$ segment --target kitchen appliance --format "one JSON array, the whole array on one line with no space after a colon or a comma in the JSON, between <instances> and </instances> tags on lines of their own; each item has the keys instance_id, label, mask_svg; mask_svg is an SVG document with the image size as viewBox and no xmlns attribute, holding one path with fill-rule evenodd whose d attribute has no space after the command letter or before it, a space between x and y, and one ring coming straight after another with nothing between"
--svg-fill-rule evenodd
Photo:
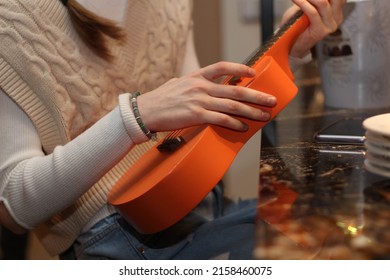
<instances>
[{"instance_id":1,"label":"kitchen appliance","mask_svg":"<svg viewBox=\"0 0 390 280\"><path fill-rule=\"evenodd\" d=\"M316 51L325 99L325 105L329 107L342 108L377 108L390 107L390 73L389 69L390 61L390 10L390 0L357 0L348 1L344 8L344 21L338 30L321 41L316 47Z\"/></svg>"}]
</instances>

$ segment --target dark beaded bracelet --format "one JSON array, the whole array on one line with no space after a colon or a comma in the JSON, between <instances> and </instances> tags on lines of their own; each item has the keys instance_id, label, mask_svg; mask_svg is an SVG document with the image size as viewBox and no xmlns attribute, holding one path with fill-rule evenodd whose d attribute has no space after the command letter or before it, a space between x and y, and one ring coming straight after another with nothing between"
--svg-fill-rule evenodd
<instances>
[{"instance_id":1,"label":"dark beaded bracelet","mask_svg":"<svg viewBox=\"0 0 390 280\"><path fill-rule=\"evenodd\" d=\"M140 92L136 92L132 94L131 99L130 101L134 116L137 122L141 129L144 133L149 139L156 140L156 134L151 132L146 126L143 122L140 115L138 108L137 102L137 98L140 94Z\"/></svg>"}]
</instances>

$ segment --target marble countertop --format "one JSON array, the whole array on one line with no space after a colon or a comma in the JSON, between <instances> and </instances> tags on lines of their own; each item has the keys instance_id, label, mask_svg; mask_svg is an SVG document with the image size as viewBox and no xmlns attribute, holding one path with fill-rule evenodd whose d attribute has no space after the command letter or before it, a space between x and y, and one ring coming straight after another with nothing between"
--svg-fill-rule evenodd
<instances>
[{"instance_id":1,"label":"marble countertop","mask_svg":"<svg viewBox=\"0 0 390 280\"><path fill-rule=\"evenodd\" d=\"M333 109L324 107L324 97L317 77L300 80L299 93L294 101L272 122L263 129L261 157L259 208L257 222L255 258L262 259L390 259L390 178L383 177L370 173L364 168L365 148L363 144L338 144L316 143L313 137L314 133L333 122L346 117L363 118L389 111L390 109Z\"/></svg>"}]
</instances>

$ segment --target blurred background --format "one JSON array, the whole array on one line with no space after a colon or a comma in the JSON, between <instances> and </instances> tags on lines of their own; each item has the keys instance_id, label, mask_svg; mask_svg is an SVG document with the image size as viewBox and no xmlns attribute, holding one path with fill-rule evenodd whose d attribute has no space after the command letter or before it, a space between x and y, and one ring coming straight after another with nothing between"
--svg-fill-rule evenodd
<instances>
[{"instance_id":1,"label":"blurred background","mask_svg":"<svg viewBox=\"0 0 390 280\"><path fill-rule=\"evenodd\" d=\"M273 26L278 26L283 12L291 5L291 1L279 0L194 0L195 37L196 47L201 65L204 66L220 60L225 60L237 62L242 62L254 50L262 43L262 27L261 22L264 21L268 25L273 18ZM273 15L268 14L271 7L273 11ZM261 10L262 4L265 9Z\"/></svg>"}]
</instances>

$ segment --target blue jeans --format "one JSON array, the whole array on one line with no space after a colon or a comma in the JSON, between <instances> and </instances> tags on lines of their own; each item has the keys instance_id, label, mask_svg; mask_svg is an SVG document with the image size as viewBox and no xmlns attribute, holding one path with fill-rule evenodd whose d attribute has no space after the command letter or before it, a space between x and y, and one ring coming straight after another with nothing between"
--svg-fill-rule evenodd
<instances>
[{"instance_id":1,"label":"blue jeans","mask_svg":"<svg viewBox=\"0 0 390 280\"><path fill-rule=\"evenodd\" d=\"M118 214L114 214L98 222L88 231L79 236L73 245L68 251L61 255L61 259L142 259L159 260L174 259L196 259L200 260L220 258L237 259L252 259L253 242L255 231L256 209L256 199L240 202L224 201L217 192L215 193L214 216L211 220L194 211L190 213L178 223L166 230L155 234L141 234L132 227Z\"/></svg>"}]
</instances>

